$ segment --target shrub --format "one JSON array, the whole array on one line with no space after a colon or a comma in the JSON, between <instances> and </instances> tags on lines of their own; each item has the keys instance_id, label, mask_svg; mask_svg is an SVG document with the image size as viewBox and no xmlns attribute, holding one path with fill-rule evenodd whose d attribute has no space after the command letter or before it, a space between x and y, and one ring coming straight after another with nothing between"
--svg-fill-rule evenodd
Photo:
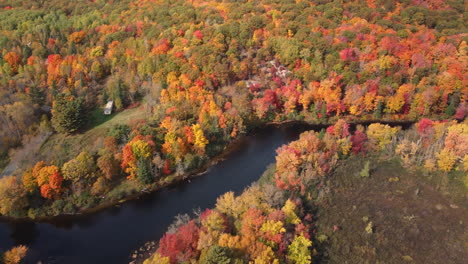
<instances>
[{"instance_id":1,"label":"shrub","mask_svg":"<svg viewBox=\"0 0 468 264\"><path fill-rule=\"evenodd\" d=\"M370 171L369 167L370 163L371 162L367 161L366 162L363 169L361 170L359 175L364 178L368 178L370 175Z\"/></svg>"},{"instance_id":2,"label":"shrub","mask_svg":"<svg viewBox=\"0 0 468 264\"><path fill-rule=\"evenodd\" d=\"M124 124L118 124L116 125L115 125L109 130L108 135L114 137L119 144L124 143L128 140L129 135L131 131L130 127L128 125Z\"/></svg>"}]
</instances>

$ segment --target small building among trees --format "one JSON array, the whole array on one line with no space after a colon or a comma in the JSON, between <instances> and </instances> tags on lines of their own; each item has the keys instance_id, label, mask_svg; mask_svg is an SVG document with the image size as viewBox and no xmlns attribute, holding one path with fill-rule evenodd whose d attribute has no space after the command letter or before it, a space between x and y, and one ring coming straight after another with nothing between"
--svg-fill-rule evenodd
<instances>
[{"instance_id":1,"label":"small building among trees","mask_svg":"<svg viewBox=\"0 0 468 264\"><path fill-rule=\"evenodd\" d=\"M105 106L104 111L105 116L106 115L110 115L112 112L114 102L111 100L110 102L109 100Z\"/></svg>"}]
</instances>

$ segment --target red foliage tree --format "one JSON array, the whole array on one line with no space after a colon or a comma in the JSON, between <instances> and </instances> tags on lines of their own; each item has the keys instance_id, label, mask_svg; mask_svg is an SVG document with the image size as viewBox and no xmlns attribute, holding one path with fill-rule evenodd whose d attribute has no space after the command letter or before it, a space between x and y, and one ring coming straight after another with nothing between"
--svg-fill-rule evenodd
<instances>
[{"instance_id":1,"label":"red foliage tree","mask_svg":"<svg viewBox=\"0 0 468 264\"><path fill-rule=\"evenodd\" d=\"M416 124L416 125L418 132L421 136L426 137L431 133L434 123L430 120L425 118Z\"/></svg>"},{"instance_id":2,"label":"red foliage tree","mask_svg":"<svg viewBox=\"0 0 468 264\"><path fill-rule=\"evenodd\" d=\"M49 184L45 184L40 187L41 196L47 199L52 199L53 197L53 191L51 187L50 188Z\"/></svg>"},{"instance_id":3,"label":"red foliage tree","mask_svg":"<svg viewBox=\"0 0 468 264\"><path fill-rule=\"evenodd\" d=\"M163 167L163 173L166 174L166 175L171 173L171 169L170 166L171 168L170 160L166 160Z\"/></svg>"},{"instance_id":4,"label":"red foliage tree","mask_svg":"<svg viewBox=\"0 0 468 264\"><path fill-rule=\"evenodd\" d=\"M47 61L48 65L47 67L48 79L48 83L49 85L53 83L55 80L56 82L60 74L59 69L59 67L63 60L60 54L51 54L50 56L49 54Z\"/></svg>"},{"instance_id":5,"label":"red foliage tree","mask_svg":"<svg viewBox=\"0 0 468 264\"><path fill-rule=\"evenodd\" d=\"M40 191L42 196L47 199L58 199L60 196L62 191L62 187L63 177L59 172L54 172L54 173L50 175L48 179L48 183L45 184L40 187Z\"/></svg>"},{"instance_id":6,"label":"red foliage tree","mask_svg":"<svg viewBox=\"0 0 468 264\"><path fill-rule=\"evenodd\" d=\"M13 52L10 52L6 54L4 58L5 58L6 61L10 66L13 73L17 73L18 72L18 68L21 62L21 58L20 57L17 53Z\"/></svg>"},{"instance_id":7,"label":"red foliage tree","mask_svg":"<svg viewBox=\"0 0 468 264\"><path fill-rule=\"evenodd\" d=\"M199 236L199 228L193 219L188 223L180 227L175 234L166 233L159 242L159 249L156 251L163 256L169 257L171 263L178 263L188 261L193 258L197 256L198 253L197 249L197 245Z\"/></svg>"},{"instance_id":8,"label":"red foliage tree","mask_svg":"<svg viewBox=\"0 0 468 264\"><path fill-rule=\"evenodd\" d=\"M364 145L367 140L367 138L366 134L360 131L356 131L350 138L350 140L352 144L352 150L355 155L361 152L364 152L365 150L365 145Z\"/></svg>"},{"instance_id":9,"label":"red foliage tree","mask_svg":"<svg viewBox=\"0 0 468 264\"><path fill-rule=\"evenodd\" d=\"M195 37L200 40L203 38L203 33L199 30L198 30L193 33L194 37Z\"/></svg>"},{"instance_id":10,"label":"red foliage tree","mask_svg":"<svg viewBox=\"0 0 468 264\"><path fill-rule=\"evenodd\" d=\"M340 53L340 58L344 61L356 61L358 58L356 53L354 49L352 48L345 48L347 49L343 49Z\"/></svg>"},{"instance_id":11,"label":"red foliage tree","mask_svg":"<svg viewBox=\"0 0 468 264\"><path fill-rule=\"evenodd\" d=\"M454 116L455 119L462 120L465 118L466 114L468 109L465 103L463 103L459 105Z\"/></svg>"},{"instance_id":12,"label":"red foliage tree","mask_svg":"<svg viewBox=\"0 0 468 264\"><path fill-rule=\"evenodd\" d=\"M158 41L158 42L153 48L151 52L155 54L166 54L171 48L171 46L169 40L166 38L164 38Z\"/></svg>"}]
</instances>

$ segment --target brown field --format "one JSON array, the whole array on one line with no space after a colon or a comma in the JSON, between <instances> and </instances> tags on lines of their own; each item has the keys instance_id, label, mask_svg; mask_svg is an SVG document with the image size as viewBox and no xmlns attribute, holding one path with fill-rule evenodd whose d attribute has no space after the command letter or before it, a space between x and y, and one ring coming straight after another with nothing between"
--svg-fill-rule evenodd
<instances>
[{"instance_id":1,"label":"brown field","mask_svg":"<svg viewBox=\"0 0 468 264\"><path fill-rule=\"evenodd\" d=\"M364 166L364 158L352 158L339 166L330 179L326 189L330 190L315 206L319 208L316 215L318 240L317 245L320 253L315 263L455 263L465 263L468 259L468 235L466 225L468 218L466 189L460 178L465 177L461 171L449 175L439 174L425 175L424 173L403 168L397 160L371 160L370 178L363 178L358 174Z\"/></svg>"}]
</instances>

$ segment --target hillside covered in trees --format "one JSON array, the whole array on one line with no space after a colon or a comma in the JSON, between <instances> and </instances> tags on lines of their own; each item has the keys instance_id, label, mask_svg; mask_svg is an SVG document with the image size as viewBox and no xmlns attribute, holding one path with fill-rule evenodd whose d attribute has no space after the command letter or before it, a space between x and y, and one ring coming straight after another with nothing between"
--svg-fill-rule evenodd
<instances>
[{"instance_id":1,"label":"hillside covered in trees","mask_svg":"<svg viewBox=\"0 0 468 264\"><path fill-rule=\"evenodd\" d=\"M146 263L176 263L193 261L203 263L308 263L326 253L315 246L317 241L326 239L317 235L313 210L317 196L324 195L323 188L333 188L326 181L340 162L354 155L386 155L399 161L401 166L440 176L440 186L451 186L452 181L467 183L468 154L468 130L465 119L468 109L468 43L466 4L463 0L336 1L271 0L249 1L219 0L115 0L111 1L3 0L0 4L0 169L8 168L0 177L0 216L33 218L75 213L101 205L111 204L144 191L156 189L203 169L239 137L265 124L298 121L314 124L335 124L325 131L304 133L299 140L279 149L275 168L262 187L255 185L238 197L228 193L219 198L216 207L187 222L177 226L161 239L157 250ZM375 123L351 132L348 124L393 121L418 122L413 130L403 133L396 127ZM24 256L26 249L19 246L4 256L13 262ZM104 118L101 108L110 100L114 101L116 113ZM374 232L371 220L364 220L369 234ZM372 166L367 163L361 172L364 179Z\"/></svg>"}]
</instances>

